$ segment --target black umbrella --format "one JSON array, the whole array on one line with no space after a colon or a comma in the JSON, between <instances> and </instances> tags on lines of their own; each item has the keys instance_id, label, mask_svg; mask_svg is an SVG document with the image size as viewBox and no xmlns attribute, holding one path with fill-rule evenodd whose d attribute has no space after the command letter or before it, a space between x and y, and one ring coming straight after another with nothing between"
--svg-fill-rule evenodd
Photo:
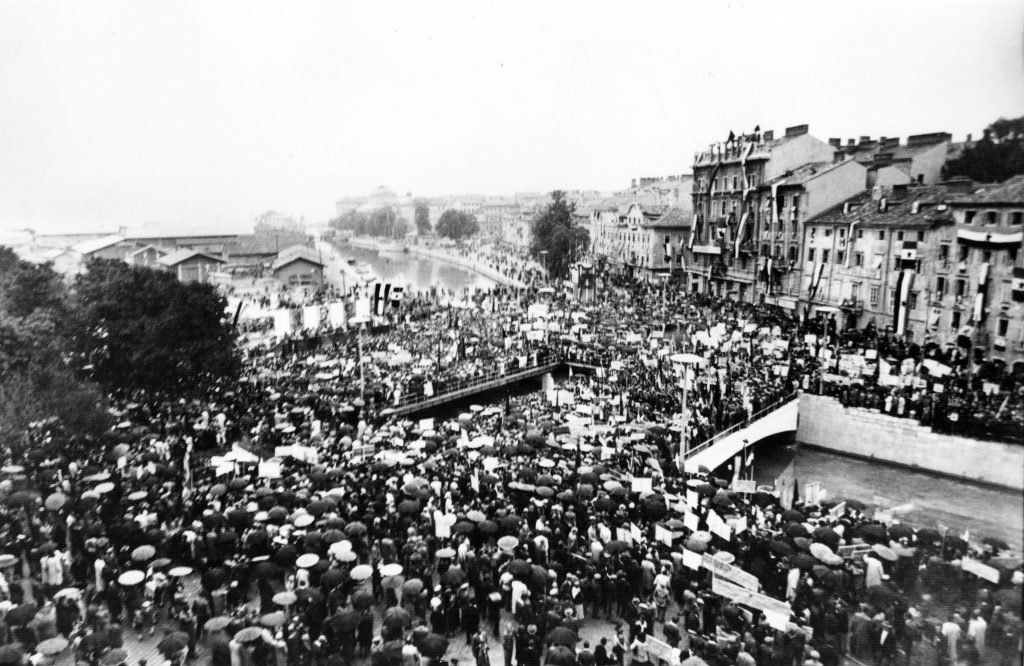
<instances>
[{"instance_id":1,"label":"black umbrella","mask_svg":"<svg viewBox=\"0 0 1024 666\"><path fill-rule=\"evenodd\" d=\"M435 633L431 633L426 636L419 642L418 647L422 655L434 659L441 659L447 650L449 644L447 638Z\"/></svg>"},{"instance_id":2,"label":"black umbrella","mask_svg":"<svg viewBox=\"0 0 1024 666\"><path fill-rule=\"evenodd\" d=\"M13 626L22 626L27 624L33 620L39 609L33 604L22 604L8 612L6 616L6 624Z\"/></svg>"},{"instance_id":3,"label":"black umbrella","mask_svg":"<svg viewBox=\"0 0 1024 666\"><path fill-rule=\"evenodd\" d=\"M466 579L466 574L462 569L456 566L451 567L440 576L440 582L444 585L451 587L456 587L462 584Z\"/></svg>"},{"instance_id":4,"label":"black umbrella","mask_svg":"<svg viewBox=\"0 0 1024 666\"><path fill-rule=\"evenodd\" d=\"M559 626L550 631L547 637L547 642L551 644L563 645L573 649L579 640L577 634L565 627Z\"/></svg>"}]
</instances>

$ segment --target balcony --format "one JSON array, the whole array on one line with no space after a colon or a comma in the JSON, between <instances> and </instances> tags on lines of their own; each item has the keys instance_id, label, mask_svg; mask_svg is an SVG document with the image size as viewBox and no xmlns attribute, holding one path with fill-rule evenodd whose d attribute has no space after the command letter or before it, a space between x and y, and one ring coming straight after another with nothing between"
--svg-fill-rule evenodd
<instances>
[{"instance_id":1,"label":"balcony","mask_svg":"<svg viewBox=\"0 0 1024 666\"><path fill-rule=\"evenodd\" d=\"M864 308L862 300L855 298L847 298L842 300L839 307L845 312L852 314L858 314L862 313Z\"/></svg>"}]
</instances>

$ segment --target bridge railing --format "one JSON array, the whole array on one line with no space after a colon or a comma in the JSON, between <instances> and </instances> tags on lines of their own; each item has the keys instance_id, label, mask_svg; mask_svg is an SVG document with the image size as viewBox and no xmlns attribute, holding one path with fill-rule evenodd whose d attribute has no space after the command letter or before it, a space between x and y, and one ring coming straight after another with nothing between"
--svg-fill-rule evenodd
<instances>
[{"instance_id":1,"label":"bridge railing","mask_svg":"<svg viewBox=\"0 0 1024 666\"><path fill-rule=\"evenodd\" d=\"M686 451L685 457L689 458L712 446L732 434L751 425L764 416L797 398L797 393L794 391L773 403L763 408L743 421L727 428L704 441L698 445L693 447Z\"/></svg>"},{"instance_id":2,"label":"bridge railing","mask_svg":"<svg viewBox=\"0 0 1024 666\"><path fill-rule=\"evenodd\" d=\"M445 381L444 386L444 391L431 396L419 395L407 395L402 397L397 404L390 405L392 409L398 410L438 400L443 400L456 393L493 382L500 379L510 383L535 376L541 370L555 368L561 363L557 360L540 363L532 363L523 368L518 368L512 371L494 371L465 380Z\"/></svg>"}]
</instances>

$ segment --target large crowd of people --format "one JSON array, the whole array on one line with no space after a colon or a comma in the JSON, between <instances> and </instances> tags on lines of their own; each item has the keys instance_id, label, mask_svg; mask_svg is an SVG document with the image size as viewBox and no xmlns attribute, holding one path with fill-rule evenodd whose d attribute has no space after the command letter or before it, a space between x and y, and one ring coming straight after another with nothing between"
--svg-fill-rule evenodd
<instances>
[{"instance_id":1,"label":"large crowd of people","mask_svg":"<svg viewBox=\"0 0 1024 666\"><path fill-rule=\"evenodd\" d=\"M819 504L788 488L749 487L743 471L692 470L676 462L680 432L698 443L801 390L829 394L849 405L873 408L954 432L1018 437L1023 419L1018 379L977 363L962 351L902 345L874 331L838 332L830 321L622 280L609 280L597 292L572 301L551 289L413 294L369 323L246 345L244 377L182 395L127 391L112 396L118 425L98 441L77 437L71 424L37 422L17 449L4 451L0 479L0 625L0 664L67 658L108 666L128 663L131 641L152 633L160 658L177 665L194 658L217 666L440 663L458 654L479 664L611 666L615 664L830 666L850 657L874 664L1019 664L1022 569L1005 542L892 523L860 497ZM394 409L489 377L555 361L575 363L577 371L562 384L486 406L474 404L456 418L401 418ZM684 385L692 417L679 420Z\"/></svg>"}]
</instances>

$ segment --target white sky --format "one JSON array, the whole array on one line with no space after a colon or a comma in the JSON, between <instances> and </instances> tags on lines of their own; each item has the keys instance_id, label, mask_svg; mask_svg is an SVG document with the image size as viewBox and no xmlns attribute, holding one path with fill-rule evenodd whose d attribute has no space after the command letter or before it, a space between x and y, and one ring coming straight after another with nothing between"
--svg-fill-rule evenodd
<instances>
[{"instance_id":1,"label":"white sky","mask_svg":"<svg viewBox=\"0 0 1024 666\"><path fill-rule=\"evenodd\" d=\"M682 2L348 2L92 1L0 0L0 227L107 229L156 222L189 225L245 223L270 208L319 222L331 217L337 197L364 194L380 184L421 195L622 188L634 177L688 172L694 151L736 132L808 123L816 137L896 136L946 130L959 139L998 118L1024 115L1024 4L1017 0L950 0Z\"/></svg>"}]
</instances>

